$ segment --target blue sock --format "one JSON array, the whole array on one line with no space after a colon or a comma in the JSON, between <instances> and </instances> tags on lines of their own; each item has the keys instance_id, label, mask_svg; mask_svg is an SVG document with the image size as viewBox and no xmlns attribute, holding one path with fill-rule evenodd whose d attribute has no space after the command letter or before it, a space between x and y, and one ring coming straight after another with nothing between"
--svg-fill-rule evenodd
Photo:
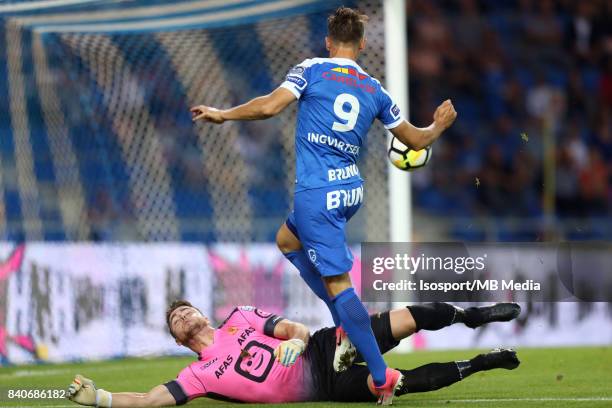
<instances>
[{"instance_id":1,"label":"blue sock","mask_svg":"<svg viewBox=\"0 0 612 408\"><path fill-rule=\"evenodd\" d=\"M336 327L340 325L340 320L332 299L330 298L320 275L311 262L303 250L296 251L283 254L298 270L303 279L311 289L320 299L324 301L329 309Z\"/></svg>"},{"instance_id":2,"label":"blue sock","mask_svg":"<svg viewBox=\"0 0 612 408\"><path fill-rule=\"evenodd\" d=\"M372 376L375 385L380 386L384 385L386 378L386 366L371 328L370 318L366 309L352 287L343 291L334 298L334 302L343 328L346 332L350 339L366 362Z\"/></svg>"}]
</instances>

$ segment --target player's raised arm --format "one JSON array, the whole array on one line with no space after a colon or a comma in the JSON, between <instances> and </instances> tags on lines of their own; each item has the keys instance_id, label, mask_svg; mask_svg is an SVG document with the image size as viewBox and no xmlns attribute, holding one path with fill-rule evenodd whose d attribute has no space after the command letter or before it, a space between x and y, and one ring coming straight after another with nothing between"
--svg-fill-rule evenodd
<instances>
[{"instance_id":1,"label":"player's raised arm","mask_svg":"<svg viewBox=\"0 0 612 408\"><path fill-rule=\"evenodd\" d=\"M257 97L244 104L228 109L222 110L202 105L195 106L190 109L193 122L201 120L213 123L220 124L228 120L255 120L266 119L276 115L284 110L288 105L297 99L292 92L283 87L279 87L268 95Z\"/></svg>"},{"instance_id":2,"label":"player's raised arm","mask_svg":"<svg viewBox=\"0 0 612 408\"><path fill-rule=\"evenodd\" d=\"M403 143L415 150L420 150L432 144L442 133L446 129L451 126L458 114L449 98L441 104L436 110L433 116L434 121L430 126L423 128L417 128L410 123L404 120L402 123L395 127L390 129L391 133Z\"/></svg>"},{"instance_id":3,"label":"player's raised arm","mask_svg":"<svg viewBox=\"0 0 612 408\"><path fill-rule=\"evenodd\" d=\"M77 374L70 386L68 392L68 398L73 401L81 405L103 407L109 408L134 407L153 407L172 406L176 405L176 400L166 386L162 385L158 385L146 393L134 393L130 392L116 393L111 393L102 389L97 389L92 380Z\"/></svg>"}]
</instances>

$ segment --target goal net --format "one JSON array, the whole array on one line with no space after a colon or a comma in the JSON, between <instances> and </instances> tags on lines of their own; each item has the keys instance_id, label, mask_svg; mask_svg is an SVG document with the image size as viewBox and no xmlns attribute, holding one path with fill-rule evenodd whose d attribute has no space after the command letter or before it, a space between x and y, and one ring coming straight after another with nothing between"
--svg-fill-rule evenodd
<instances>
[{"instance_id":1,"label":"goal net","mask_svg":"<svg viewBox=\"0 0 612 408\"><path fill-rule=\"evenodd\" d=\"M6 196L0 203L0 228L7 240L69 240L237 242L270 241L290 210L295 175L294 132L296 105L272 120L252 122L231 122L220 125L192 124L188 108L199 103L226 108L275 89L291 67L306 58L325 56L326 17L339 3L333 1L283 1L233 8L241 1L137 2L57 2L71 5L34 11L5 9L1 38L6 62L0 69L0 91L7 95L0 111L0 189ZM388 240L388 210L386 144L385 130L377 123L370 133L359 165L366 181L366 203L348 229L350 242ZM384 31L381 1L358 1L350 3L370 16L367 28L368 46L359 62L368 73L384 82Z\"/></svg>"}]
</instances>

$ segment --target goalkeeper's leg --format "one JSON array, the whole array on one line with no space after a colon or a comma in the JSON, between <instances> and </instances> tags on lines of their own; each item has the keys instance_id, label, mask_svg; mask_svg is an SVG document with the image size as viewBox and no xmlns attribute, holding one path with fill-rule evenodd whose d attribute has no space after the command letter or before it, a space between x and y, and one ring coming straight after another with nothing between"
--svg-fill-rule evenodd
<instances>
[{"instance_id":1,"label":"goalkeeper's leg","mask_svg":"<svg viewBox=\"0 0 612 408\"><path fill-rule=\"evenodd\" d=\"M438 330L456 323L462 323L469 327L475 327L493 321L506 321L517 317L520 312L520 307L514 303L499 303L493 306L479 307L472 307L465 310L447 303L435 302L401 308L375 314L370 317L372 329L382 355L397 346L401 340L420 330ZM363 358L358 354L354 362L363 362Z\"/></svg>"},{"instance_id":2,"label":"goalkeeper's leg","mask_svg":"<svg viewBox=\"0 0 612 408\"><path fill-rule=\"evenodd\" d=\"M470 360L441 363L430 363L411 370L399 370L403 375L402 385L396 390L395 395L400 396L408 393L412 393L433 391L453 384L460 381L477 372L500 368L511 370L515 368L520 364L515 351L507 349L497 349L488 353L479 355ZM338 375L330 394L330 399L334 401L351 402L372 401L376 399L371 377L367 368L360 365L354 365L347 371Z\"/></svg>"},{"instance_id":3,"label":"goalkeeper's leg","mask_svg":"<svg viewBox=\"0 0 612 408\"><path fill-rule=\"evenodd\" d=\"M474 373L499 368L510 370L517 368L520 363L514 350L508 349L495 349L488 353L479 355L469 360L458 361L445 363L433 363L421 366L411 370L400 370L404 376L404 380L402 386L396 391L396 395L399 396L410 393L433 391L448 386L464 379Z\"/></svg>"},{"instance_id":4,"label":"goalkeeper's leg","mask_svg":"<svg viewBox=\"0 0 612 408\"><path fill-rule=\"evenodd\" d=\"M436 331L453 324L461 323L471 328L476 328L491 322L503 322L512 320L519 316L521 308L517 303L499 303L489 306L463 309L448 303L437 302L413 305L405 308L390 311L392 335L397 340L403 339L420 330Z\"/></svg>"}]
</instances>

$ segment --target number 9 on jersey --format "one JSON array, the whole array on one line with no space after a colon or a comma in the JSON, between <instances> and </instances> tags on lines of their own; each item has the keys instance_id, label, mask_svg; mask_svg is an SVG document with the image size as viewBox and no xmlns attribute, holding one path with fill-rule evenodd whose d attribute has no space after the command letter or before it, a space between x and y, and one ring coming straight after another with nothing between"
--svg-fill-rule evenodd
<instances>
[{"instance_id":1,"label":"number 9 on jersey","mask_svg":"<svg viewBox=\"0 0 612 408\"><path fill-rule=\"evenodd\" d=\"M410 171L424 167L430 160L432 152L431 145L418 151L411 149L395 137L393 137L388 152L388 157L394 166L401 170Z\"/></svg>"}]
</instances>

